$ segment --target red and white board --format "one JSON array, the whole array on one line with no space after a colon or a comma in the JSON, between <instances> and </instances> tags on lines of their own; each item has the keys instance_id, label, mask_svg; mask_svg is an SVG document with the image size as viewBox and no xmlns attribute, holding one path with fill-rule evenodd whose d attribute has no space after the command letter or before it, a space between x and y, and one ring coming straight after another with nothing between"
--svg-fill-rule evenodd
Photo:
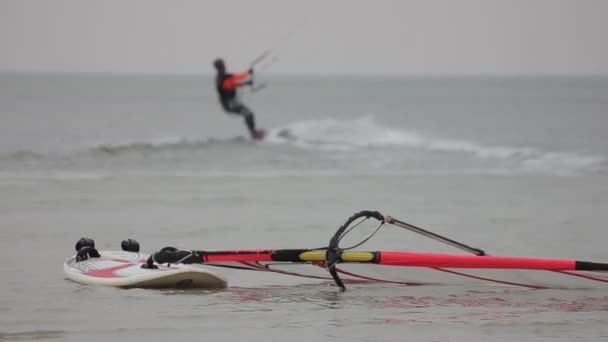
<instances>
[{"instance_id":1,"label":"red and white board","mask_svg":"<svg viewBox=\"0 0 608 342\"><path fill-rule=\"evenodd\" d=\"M89 258L83 261L77 262L75 255L67 259L64 264L64 273L70 280L84 284L101 285L128 288L226 288L227 280L222 276L207 269L202 265L190 264L158 265L158 269L146 269L141 266L146 263L149 255L140 253L121 251L99 251L101 258Z\"/></svg>"}]
</instances>

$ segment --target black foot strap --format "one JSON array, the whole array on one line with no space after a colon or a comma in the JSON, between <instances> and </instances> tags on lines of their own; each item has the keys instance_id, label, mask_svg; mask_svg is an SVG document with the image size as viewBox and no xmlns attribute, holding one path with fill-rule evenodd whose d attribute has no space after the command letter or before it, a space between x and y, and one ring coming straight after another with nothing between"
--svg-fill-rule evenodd
<instances>
[{"instance_id":1,"label":"black foot strap","mask_svg":"<svg viewBox=\"0 0 608 342\"><path fill-rule=\"evenodd\" d=\"M93 247L90 246L86 246L79 249L76 256L76 261L78 262L86 260L90 257L93 258L99 258L100 256L99 252Z\"/></svg>"},{"instance_id":2,"label":"black foot strap","mask_svg":"<svg viewBox=\"0 0 608 342\"><path fill-rule=\"evenodd\" d=\"M154 269L158 267L154 264L186 264L201 263L201 257L196 251L178 250L172 247L166 247L157 252L153 253L147 260L146 264L142 265L142 268Z\"/></svg>"}]
</instances>

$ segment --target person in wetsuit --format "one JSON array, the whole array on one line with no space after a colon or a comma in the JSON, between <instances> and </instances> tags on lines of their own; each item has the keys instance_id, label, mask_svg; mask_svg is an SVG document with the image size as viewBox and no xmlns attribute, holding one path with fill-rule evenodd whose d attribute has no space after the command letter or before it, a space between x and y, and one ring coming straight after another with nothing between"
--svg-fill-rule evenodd
<instances>
[{"instance_id":1,"label":"person in wetsuit","mask_svg":"<svg viewBox=\"0 0 608 342\"><path fill-rule=\"evenodd\" d=\"M243 117L252 139L257 139L261 138L261 132L256 130L255 123L255 118L253 112L238 99L237 92L237 88L247 85L252 85L253 68L236 74L227 73L225 64L223 59L218 58L213 63L217 72L216 77L216 87L222 107L227 113L239 115Z\"/></svg>"}]
</instances>

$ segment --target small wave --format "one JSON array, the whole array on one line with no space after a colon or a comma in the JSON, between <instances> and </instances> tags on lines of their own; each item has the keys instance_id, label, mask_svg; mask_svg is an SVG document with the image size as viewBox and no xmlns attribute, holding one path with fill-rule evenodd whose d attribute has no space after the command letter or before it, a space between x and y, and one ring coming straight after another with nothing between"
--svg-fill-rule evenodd
<instances>
[{"instance_id":1,"label":"small wave","mask_svg":"<svg viewBox=\"0 0 608 342\"><path fill-rule=\"evenodd\" d=\"M14 169L16 167L20 170L32 168L37 168L41 166L46 166L50 164L57 166L67 166L72 164L72 158L71 156L54 152L45 153L27 150L17 150L19 151L9 152L5 154L0 154L0 170Z\"/></svg>"},{"instance_id":2,"label":"small wave","mask_svg":"<svg viewBox=\"0 0 608 342\"><path fill-rule=\"evenodd\" d=\"M133 152L139 153L168 151L177 150L190 150L203 148L216 145L249 143L251 140L243 136L235 136L237 137L223 139L215 138L211 138L204 140L192 140L181 138L166 138L151 142L126 142L114 144L104 143L98 144L89 150L95 153L100 153L114 155Z\"/></svg>"},{"instance_id":3,"label":"small wave","mask_svg":"<svg viewBox=\"0 0 608 342\"><path fill-rule=\"evenodd\" d=\"M12 160L26 162L30 161L34 161L46 159L48 155L41 153L33 151L27 150L16 150L18 151L10 152L0 156L0 159Z\"/></svg>"},{"instance_id":4,"label":"small wave","mask_svg":"<svg viewBox=\"0 0 608 342\"><path fill-rule=\"evenodd\" d=\"M33 331L13 332L12 333L6 332L0 332L0 341L9 340L21 341L24 340L38 340L55 339L59 339L65 336L66 332L61 330L31 330Z\"/></svg>"},{"instance_id":5,"label":"small wave","mask_svg":"<svg viewBox=\"0 0 608 342\"><path fill-rule=\"evenodd\" d=\"M532 147L518 147L485 145L464 140L444 139L425 136L420 133L385 127L375 122L373 116L367 116L356 120L344 121L333 119L326 119L297 122L282 128L275 129L270 132L268 141L272 143L289 143L301 148L325 151L334 151L355 152L365 148L400 147L424 152L458 154L468 155L478 159L510 162L514 162L519 165L522 171L533 172L546 172L564 174L589 171L598 172L605 168L605 157L601 155L589 154L582 154L571 152L547 151Z\"/></svg>"}]
</instances>

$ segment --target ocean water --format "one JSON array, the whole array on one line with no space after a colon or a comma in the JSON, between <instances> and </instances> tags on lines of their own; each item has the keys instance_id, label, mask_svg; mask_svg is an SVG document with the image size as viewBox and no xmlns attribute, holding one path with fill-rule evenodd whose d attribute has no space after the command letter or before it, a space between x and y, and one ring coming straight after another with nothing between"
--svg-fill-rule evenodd
<instances>
[{"instance_id":1,"label":"ocean water","mask_svg":"<svg viewBox=\"0 0 608 342\"><path fill-rule=\"evenodd\" d=\"M93 237L101 249L118 249L124 238L136 238L147 252L169 245L188 249L301 248L325 246L338 226L355 211L373 209L499 255L541 256L608 261L608 133L608 78L417 78L268 76L266 89L255 93L243 91L243 99L256 112L258 125L269 131L266 141L249 142L242 119L224 114L219 108L210 76L170 76L27 74L0 75L0 278L0 340L105 341L109 340L162 341L167 339L337 341L596 341L608 339L608 292L597 290L535 290L510 287L353 285L343 294L329 283L274 274L225 270L230 287L219 291L189 291L125 290L76 284L65 279L61 267L81 236ZM377 248L419 250L431 248L428 243L405 232L369 241ZM290 138L279 135L288 129Z\"/></svg>"}]
</instances>

